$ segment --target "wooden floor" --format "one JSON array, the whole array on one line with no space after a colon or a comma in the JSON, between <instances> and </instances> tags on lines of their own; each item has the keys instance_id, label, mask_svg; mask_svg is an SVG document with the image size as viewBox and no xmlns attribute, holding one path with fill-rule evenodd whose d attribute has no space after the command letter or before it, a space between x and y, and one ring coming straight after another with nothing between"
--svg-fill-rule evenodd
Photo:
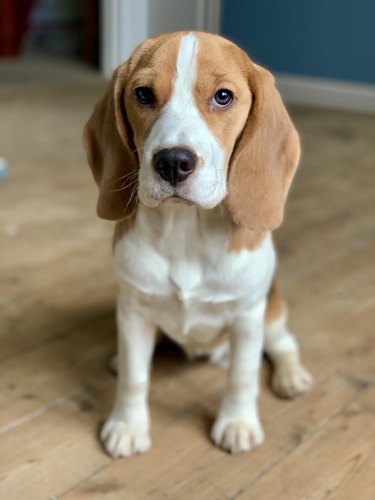
<instances>
[{"instance_id":1,"label":"wooden floor","mask_svg":"<svg viewBox=\"0 0 375 500\"><path fill-rule=\"evenodd\" d=\"M314 375L317 384L309 394L293 402L276 399L269 389L270 366L264 363L260 409L267 439L263 446L247 455L229 456L210 444L209 433L223 390L226 372L202 362L188 363L178 349L166 344L157 351L153 369L151 399L153 447L149 454L116 461L106 456L98 440L98 431L114 397L115 380L107 366L115 345L114 306L116 288L111 270L110 251L111 224L95 218L96 189L87 168L80 143L81 127L104 85L96 76L74 83L55 81L10 84L11 76L0 89L0 154L10 162L10 178L0 184L0 295L0 499L14 499L228 499L285 500L312 499L369 500L375 498L375 396L374 392L375 348L374 336L375 276L374 255L375 117L294 107L291 113L302 135L304 152L301 167L290 197L285 224L277 233L282 283L290 303L290 324L299 338L305 363Z\"/></svg>"}]
</instances>

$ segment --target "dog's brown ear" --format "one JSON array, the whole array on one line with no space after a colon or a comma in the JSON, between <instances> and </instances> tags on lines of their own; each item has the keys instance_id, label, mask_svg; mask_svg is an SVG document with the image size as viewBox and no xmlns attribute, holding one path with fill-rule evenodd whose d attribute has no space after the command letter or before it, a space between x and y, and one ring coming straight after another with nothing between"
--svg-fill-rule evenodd
<instances>
[{"instance_id":1,"label":"dog's brown ear","mask_svg":"<svg viewBox=\"0 0 375 500\"><path fill-rule=\"evenodd\" d=\"M97 212L99 217L110 220L119 220L125 218L134 211L137 201L138 161L132 136L132 131L126 116L124 100L124 88L127 77L127 64L125 63L114 72L108 91L96 105L93 112L84 129L83 140L87 155L88 162L91 168L95 180L99 188L99 197L97 205Z\"/></svg>"},{"instance_id":2,"label":"dog's brown ear","mask_svg":"<svg viewBox=\"0 0 375 500\"><path fill-rule=\"evenodd\" d=\"M227 206L234 222L253 230L270 230L279 226L282 222L284 205L291 182L297 167L300 155L299 137L283 104L275 85L273 76L266 70L248 61L248 74L250 90L252 94L252 105L245 126L232 154L228 176L228 189Z\"/></svg>"}]
</instances>

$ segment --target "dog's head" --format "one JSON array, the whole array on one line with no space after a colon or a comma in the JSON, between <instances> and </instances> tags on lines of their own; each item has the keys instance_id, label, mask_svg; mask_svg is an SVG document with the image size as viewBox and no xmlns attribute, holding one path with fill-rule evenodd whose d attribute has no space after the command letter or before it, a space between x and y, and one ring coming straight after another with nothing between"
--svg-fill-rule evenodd
<instances>
[{"instance_id":1,"label":"dog's head","mask_svg":"<svg viewBox=\"0 0 375 500\"><path fill-rule=\"evenodd\" d=\"M252 229L272 229L281 224L286 196L299 160L299 139L269 72L253 63L244 52L232 43L218 36L201 33L175 33L161 36L142 43L128 60L115 71L107 93L98 103L85 128L84 142L93 175L100 189L98 208L98 216L112 220L122 219L132 213L139 202L149 207L154 207L168 200L186 201L208 209L225 202L234 222Z\"/></svg>"}]
</instances>

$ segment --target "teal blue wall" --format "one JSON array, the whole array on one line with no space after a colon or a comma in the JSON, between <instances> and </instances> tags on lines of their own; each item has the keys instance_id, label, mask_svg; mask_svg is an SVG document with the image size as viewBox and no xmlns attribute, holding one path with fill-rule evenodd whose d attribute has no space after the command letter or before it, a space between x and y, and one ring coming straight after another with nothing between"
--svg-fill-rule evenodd
<instances>
[{"instance_id":1,"label":"teal blue wall","mask_svg":"<svg viewBox=\"0 0 375 500\"><path fill-rule=\"evenodd\" d=\"M375 84L375 0L222 0L221 33L244 48L254 60L274 71L306 76L311 76Z\"/></svg>"}]
</instances>

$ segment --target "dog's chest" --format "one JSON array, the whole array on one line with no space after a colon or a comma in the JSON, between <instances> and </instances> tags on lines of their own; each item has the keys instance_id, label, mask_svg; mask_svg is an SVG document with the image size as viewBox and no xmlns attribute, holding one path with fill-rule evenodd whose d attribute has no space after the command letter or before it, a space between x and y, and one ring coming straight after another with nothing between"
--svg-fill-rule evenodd
<instances>
[{"instance_id":1,"label":"dog's chest","mask_svg":"<svg viewBox=\"0 0 375 500\"><path fill-rule=\"evenodd\" d=\"M138 300L142 305L143 313L151 316L152 320L167 333L180 342L184 342L187 337L197 336L203 341L210 340L229 324L236 313L263 298L266 294L272 277L274 265L274 254L271 239L267 239L259 249L253 252L244 251L237 253L227 252L231 227L230 221L219 210L201 211L193 207L179 206L169 206L159 210L140 208L134 227L116 244L114 260L116 273L121 287L129 296L129 300Z\"/></svg>"}]
</instances>

